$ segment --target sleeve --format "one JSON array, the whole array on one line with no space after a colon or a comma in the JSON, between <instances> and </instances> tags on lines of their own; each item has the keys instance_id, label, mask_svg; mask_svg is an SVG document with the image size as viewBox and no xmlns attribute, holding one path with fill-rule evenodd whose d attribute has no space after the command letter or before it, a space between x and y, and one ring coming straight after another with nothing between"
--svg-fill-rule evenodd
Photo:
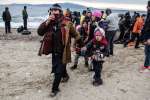
<instances>
[{"instance_id":1,"label":"sleeve","mask_svg":"<svg viewBox=\"0 0 150 100\"><path fill-rule=\"evenodd\" d=\"M110 23L110 16L108 16L105 21L105 22Z\"/></svg>"},{"instance_id":2,"label":"sleeve","mask_svg":"<svg viewBox=\"0 0 150 100\"><path fill-rule=\"evenodd\" d=\"M4 11L2 15L3 21L5 21L5 13Z\"/></svg>"},{"instance_id":3,"label":"sleeve","mask_svg":"<svg viewBox=\"0 0 150 100\"><path fill-rule=\"evenodd\" d=\"M76 41L80 39L80 35L77 31L76 33L76 29L73 27L73 23L70 23L70 33L71 37L75 38Z\"/></svg>"},{"instance_id":4,"label":"sleeve","mask_svg":"<svg viewBox=\"0 0 150 100\"><path fill-rule=\"evenodd\" d=\"M86 48L89 49L91 49L93 45L93 40L92 40L86 44Z\"/></svg>"},{"instance_id":5,"label":"sleeve","mask_svg":"<svg viewBox=\"0 0 150 100\"><path fill-rule=\"evenodd\" d=\"M38 27L37 32L39 36L43 36L47 31L48 30L48 26L46 26L46 21L44 22Z\"/></svg>"}]
</instances>

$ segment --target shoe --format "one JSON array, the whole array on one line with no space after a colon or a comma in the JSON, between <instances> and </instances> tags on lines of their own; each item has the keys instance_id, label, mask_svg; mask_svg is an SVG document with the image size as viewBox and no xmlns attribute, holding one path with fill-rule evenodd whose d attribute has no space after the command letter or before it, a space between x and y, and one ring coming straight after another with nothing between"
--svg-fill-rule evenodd
<instances>
[{"instance_id":1,"label":"shoe","mask_svg":"<svg viewBox=\"0 0 150 100\"><path fill-rule=\"evenodd\" d=\"M77 69L77 65L74 65L69 69L73 70Z\"/></svg>"},{"instance_id":2,"label":"shoe","mask_svg":"<svg viewBox=\"0 0 150 100\"><path fill-rule=\"evenodd\" d=\"M89 66L88 62L85 62L85 67L88 67Z\"/></svg>"},{"instance_id":3,"label":"shoe","mask_svg":"<svg viewBox=\"0 0 150 100\"><path fill-rule=\"evenodd\" d=\"M91 68L87 69L90 71L88 72L93 72L95 70Z\"/></svg>"},{"instance_id":4,"label":"shoe","mask_svg":"<svg viewBox=\"0 0 150 100\"><path fill-rule=\"evenodd\" d=\"M141 47L137 46L134 48L137 49Z\"/></svg>"},{"instance_id":5,"label":"shoe","mask_svg":"<svg viewBox=\"0 0 150 100\"><path fill-rule=\"evenodd\" d=\"M63 77L61 82L64 83L68 82L69 78L70 79L69 75L65 76L67 77Z\"/></svg>"},{"instance_id":6,"label":"shoe","mask_svg":"<svg viewBox=\"0 0 150 100\"><path fill-rule=\"evenodd\" d=\"M93 81L93 85L95 86L99 86L103 84L103 80L101 79L97 81Z\"/></svg>"},{"instance_id":7,"label":"shoe","mask_svg":"<svg viewBox=\"0 0 150 100\"><path fill-rule=\"evenodd\" d=\"M149 67L142 66L141 70L140 68L140 73L144 73L149 71Z\"/></svg>"},{"instance_id":8,"label":"shoe","mask_svg":"<svg viewBox=\"0 0 150 100\"><path fill-rule=\"evenodd\" d=\"M124 48L126 48L128 46L124 44Z\"/></svg>"},{"instance_id":9,"label":"shoe","mask_svg":"<svg viewBox=\"0 0 150 100\"><path fill-rule=\"evenodd\" d=\"M150 70L150 66L148 66L147 69Z\"/></svg>"},{"instance_id":10,"label":"shoe","mask_svg":"<svg viewBox=\"0 0 150 100\"><path fill-rule=\"evenodd\" d=\"M58 90L53 91L50 93L50 97L55 97L58 93L59 92L60 92L59 88Z\"/></svg>"}]
</instances>

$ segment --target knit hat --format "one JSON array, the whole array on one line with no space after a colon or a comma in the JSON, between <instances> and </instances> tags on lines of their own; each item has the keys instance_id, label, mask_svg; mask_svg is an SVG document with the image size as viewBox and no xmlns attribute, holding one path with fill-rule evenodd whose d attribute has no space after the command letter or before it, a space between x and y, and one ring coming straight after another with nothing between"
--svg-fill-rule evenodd
<instances>
[{"instance_id":1,"label":"knit hat","mask_svg":"<svg viewBox=\"0 0 150 100\"><path fill-rule=\"evenodd\" d=\"M100 31L96 31L95 34L95 36L103 36L103 35Z\"/></svg>"},{"instance_id":2,"label":"knit hat","mask_svg":"<svg viewBox=\"0 0 150 100\"><path fill-rule=\"evenodd\" d=\"M101 11L97 10L95 10L92 12L92 16L98 17L98 18L102 16L102 15Z\"/></svg>"},{"instance_id":3,"label":"knit hat","mask_svg":"<svg viewBox=\"0 0 150 100\"><path fill-rule=\"evenodd\" d=\"M62 9L60 5L56 3L57 4L53 4L51 8L51 10L56 9L60 10L61 12L62 10Z\"/></svg>"},{"instance_id":4,"label":"knit hat","mask_svg":"<svg viewBox=\"0 0 150 100\"><path fill-rule=\"evenodd\" d=\"M99 27L97 27L94 32L95 36L100 35L104 37L105 37L105 33L104 29L103 29Z\"/></svg>"},{"instance_id":5,"label":"knit hat","mask_svg":"<svg viewBox=\"0 0 150 100\"><path fill-rule=\"evenodd\" d=\"M72 13L68 10L65 10L63 13L65 17L69 17L71 14Z\"/></svg>"}]
</instances>

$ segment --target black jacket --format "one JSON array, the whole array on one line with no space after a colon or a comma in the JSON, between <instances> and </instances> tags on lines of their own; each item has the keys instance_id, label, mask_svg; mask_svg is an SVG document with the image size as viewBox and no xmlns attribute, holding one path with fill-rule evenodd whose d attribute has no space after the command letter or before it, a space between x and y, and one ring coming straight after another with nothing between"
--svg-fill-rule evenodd
<instances>
[{"instance_id":1,"label":"black jacket","mask_svg":"<svg viewBox=\"0 0 150 100\"><path fill-rule=\"evenodd\" d=\"M8 22L6 21L11 21L11 15L9 11L4 11L2 16L3 20L3 21Z\"/></svg>"},{"instance_id":2,"label":"black jacket","mask_svg":"<svg viewBox=\"0 0 150 100\"><path fill-rule=\"evenodd\" d=\"M148 11L147 17L142 31L144 41L145 40L150 39L150 11Z\"/></svg>"}]
</instances>

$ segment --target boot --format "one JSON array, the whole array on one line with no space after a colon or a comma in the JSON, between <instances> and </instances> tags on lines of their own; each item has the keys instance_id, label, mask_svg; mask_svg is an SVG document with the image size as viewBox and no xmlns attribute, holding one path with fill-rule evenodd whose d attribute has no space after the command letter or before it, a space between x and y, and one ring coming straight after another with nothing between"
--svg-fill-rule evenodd
<instances>
[{"instance_id":1,"label":"boot","mask_svg":"<svg viewBox=\"0 0 150 100\"><path fill-rule=\"evenodd\" d=\"M93 81L93 85L95 86L99 86L103 84L103 80L101 79L99 80L97 80Z\"/></svg>"},{"instance_id":2,"label":"boot","mask_svg":"<svg viewBox=\"0 0 150 100\"><path fill-rule=\"evenodd\" d=\"M77 69L77 65L74 65L69 69L73 70Z\"/></svg>"}]
</instances>

